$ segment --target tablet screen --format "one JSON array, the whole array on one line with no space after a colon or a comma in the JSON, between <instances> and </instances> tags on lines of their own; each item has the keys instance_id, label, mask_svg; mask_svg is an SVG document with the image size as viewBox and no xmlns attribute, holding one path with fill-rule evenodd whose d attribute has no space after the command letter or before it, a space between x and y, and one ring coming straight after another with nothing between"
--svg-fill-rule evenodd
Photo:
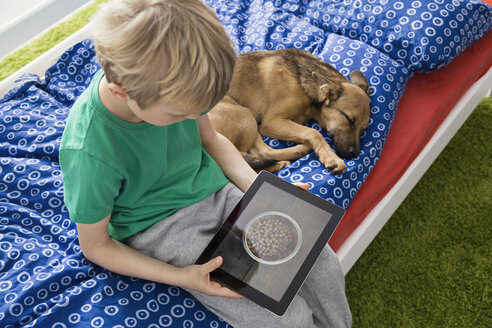
<instances>
[{"instance_id":1,"label":"tablet screen","mask_svg":"<svg viewBox=\"0 0 492 328\"><path fill-rule=\"evenodd\" d=\"M257 191L238 217L233 225L225 225L220 229L225 229L222 241L212 254L211 258L219 255L223 257L223 263L220 269L232 276L275 300L280 301L301 267L331 218L332 214L267 182L263 182Z\"/></svg>"},{"instance_id":2,"label":"tablet screen","mask_svg":"<svg viewBox=\"0 0 492 328\"><path fill-rule=\"evenodd\" d=\"M278 315L283 315L304 281L344 214L343 209L272 174L262 171L224 222L196 262L202 264L218 256L223 257L223 265L210 273L210 277Z\"/></svg>"}]
</instances>

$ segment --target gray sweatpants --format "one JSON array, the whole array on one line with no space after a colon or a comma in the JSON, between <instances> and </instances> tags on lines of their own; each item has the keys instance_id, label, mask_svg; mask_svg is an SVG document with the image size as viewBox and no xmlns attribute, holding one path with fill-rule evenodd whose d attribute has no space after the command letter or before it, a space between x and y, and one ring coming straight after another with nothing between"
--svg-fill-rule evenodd
<instances>
[{"instance_id":1,"label":"gray sweatpants","mask_svg":"<svg viewBox=\"0 0 492 328\"><path fill-rule=\"evenodd\" d=\"M300 328L309 327L351 327L352 319L345 293L344 279L338 259L330 247L326 246L304 283L285 314L281 318L246 298L237 299L206 295L192 290L188 290L197 300L234 327ZM171 216L157 223L145 230L127 239L125 243L131 247L145 254L179 267L194 264L198 257L208 244L219 227L232 211L244 193L230 182L219 191L200 202L181 209Z\"/></svg>"}]
</instances>

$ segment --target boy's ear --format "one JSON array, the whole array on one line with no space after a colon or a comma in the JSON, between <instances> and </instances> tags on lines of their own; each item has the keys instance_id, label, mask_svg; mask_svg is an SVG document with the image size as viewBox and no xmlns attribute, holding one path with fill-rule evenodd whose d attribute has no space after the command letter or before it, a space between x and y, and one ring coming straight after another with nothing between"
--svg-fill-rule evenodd
<instances>
[{"instance_id":1,"label":"boy's ear","mask_svg":"<svg viewBox=\"0 0 492 328\"><path fill-rule=\"evenodd\" d=\"M108 84L108 88L114 98L118 101L122 102L126 102L130 100L129 96L123 88L117 84L111 82L111 83Z\"/></svg>"}]
</instances>

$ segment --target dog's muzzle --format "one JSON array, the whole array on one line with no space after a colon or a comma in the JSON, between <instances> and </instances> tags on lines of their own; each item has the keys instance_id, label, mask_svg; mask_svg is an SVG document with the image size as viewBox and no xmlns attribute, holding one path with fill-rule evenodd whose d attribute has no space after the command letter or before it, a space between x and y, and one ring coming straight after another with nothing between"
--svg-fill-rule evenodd
<instances>
[{"instance_id":1,"label":"dog's muzzle","mask_svg":"<svg viewBox=\"0 0 492 328\"><path fill-rule=\"evenodd\" d=\"M337 145L335 145L335 151L338 156L345 159L350 159L354 158L358 156L360 151L353 146L349 146L346 150L342 147L337 147Z\"/></svg>"}]
</instances>

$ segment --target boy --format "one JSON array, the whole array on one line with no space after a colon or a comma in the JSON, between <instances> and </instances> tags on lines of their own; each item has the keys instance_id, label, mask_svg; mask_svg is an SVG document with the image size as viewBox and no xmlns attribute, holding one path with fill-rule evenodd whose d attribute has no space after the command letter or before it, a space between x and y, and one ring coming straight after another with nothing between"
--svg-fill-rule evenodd
<instances>
[{"instance_id":1,"label":"boy","mask_svg":"<svg viewBox=\"0 0 492 328\"><path fill-rule=\"evenodd\" d=\"M178 286L186 289L206 306L235 327L310 327L316 324L322 327L350 325L351 318L344 292L343 277L335 254L327 247L285 316L278 317L232 291L210 280L209 273L221 265L222 259L218 257L203 265L192 265L256 176L233 145L211 127L206 112L224 96L230 85L235 58L229 39L213 11L197 0L120 0L108 3L98 13L93 22L93 39L102 70L95 75L90 86L75 103L70 113L60 149L60 162L63 174L66 204L72 220L77 223L79 241L84 255L90 261L116 273ZM303 188L309 188L307 184L298 184Z\"/></svg>"}]
</instances>

